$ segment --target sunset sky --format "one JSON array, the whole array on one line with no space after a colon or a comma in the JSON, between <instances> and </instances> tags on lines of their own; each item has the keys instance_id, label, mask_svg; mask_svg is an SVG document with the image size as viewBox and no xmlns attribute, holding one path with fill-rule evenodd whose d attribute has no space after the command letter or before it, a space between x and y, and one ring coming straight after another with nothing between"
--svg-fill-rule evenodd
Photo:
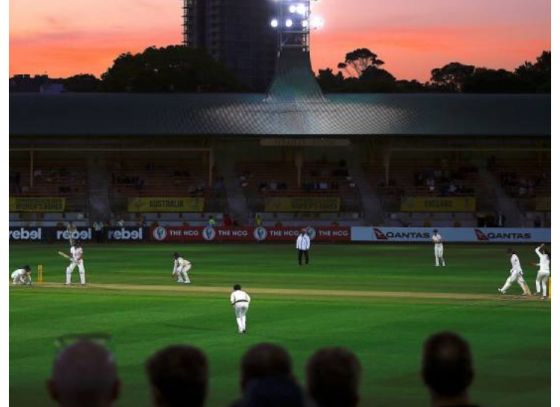
<instances>
[{"instance_id":1,"label":"sunset sky","mask_svg":"<svg viewBox=\"0 0 560 407\"><path fill-rule=\"evenodd\" d=\"M311 45L313 68L335 67L348 51L361 47L369 48L387 63L384 67L400 79L428 80L431 69L452 61L456 61L494 68L512 69L527 60L533 60L541 51L550 49L550 0L321 0L313 5L313 12L326 18L326 27L312 34ZM10 75L21 73L47 73L53 77L84 73L92 73L98 76L109 67L116 56L126 51L137 52L151 45L160 46L181 43L182 0L51 0L47 1L27 0L10 0Z\"/></svg>"}]
</instances>

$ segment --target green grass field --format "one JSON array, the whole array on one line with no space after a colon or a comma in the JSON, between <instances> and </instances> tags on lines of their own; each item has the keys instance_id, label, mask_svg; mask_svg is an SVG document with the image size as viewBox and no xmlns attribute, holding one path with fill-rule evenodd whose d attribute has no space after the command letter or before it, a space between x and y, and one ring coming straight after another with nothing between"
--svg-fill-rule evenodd
<instances>
[{"instance_id":1,"label":"green grass field","mask_svg":"<svg viewBox=\"0 0 560 407\"><path fill-rule=\"evenodd\" d=\"M238 370L240 357L249 346L264 341L279 343L287 348L292 356L296 375L303 384L305 360L319 347L333 345L347 346L359 356L364 372L361 388L362 406L426 406L429 399L418 375L422 343L429 334L444 329L455 330L470 341L475 359L476 378L471 391L473 401L484 406L550 406L550 382L551 318L550 303L519 298L520 288L514 285L507 296L499 296L496 290L508 276L509 262L504 246L486 245L482 246L448 245L445 254L448 268L433 268L433 248L427 245L314 245L309 267L297 267L294 245L207 244L177 245L118 244L85 246L85 263L89 287L62 287L66 262L55 251L68 248L62 245L12 244L10 248L10 271L26 263L45 266L45 285L10 288L10 404L16 406L49 405L44 383L50 372L57 337L70 333L108 332L112 334L110 346L116 354L123 387L119 406L149 406L149 392L143 369L144 360L156 350L169 344L190 343L202 348L210 358L211 378L208 406L226 406L239 395ZM253 297L248 315L248 335L238 335L229 299L230 287L239 282ZM192 286L179 286L171 280L172 254L176 249L194 264L191 272ZM529 264L537 261L532 245L518 248L526 279L533 291L536 268Z\"/></svg>"}]
</instances>

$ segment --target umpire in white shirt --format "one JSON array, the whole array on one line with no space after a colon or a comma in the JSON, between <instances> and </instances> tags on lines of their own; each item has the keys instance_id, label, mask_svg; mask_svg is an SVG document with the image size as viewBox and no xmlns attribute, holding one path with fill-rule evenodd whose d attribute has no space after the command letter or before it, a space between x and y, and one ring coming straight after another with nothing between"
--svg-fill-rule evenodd
<instances>
[{"instance_id":1,"label":"umpire in white shirt","mask_svg":"<svg viewBox=\"0 0 560 407\"><path fill-rule=\"evenodd\" d=\"M305 256L305 265L309 264L309 260L310 238L306 229L302 229L300 233L297 238L296 244L296 248L298 251L298 262L301 267L302 264L302 257Z\"/></svg>"}]
</instances>

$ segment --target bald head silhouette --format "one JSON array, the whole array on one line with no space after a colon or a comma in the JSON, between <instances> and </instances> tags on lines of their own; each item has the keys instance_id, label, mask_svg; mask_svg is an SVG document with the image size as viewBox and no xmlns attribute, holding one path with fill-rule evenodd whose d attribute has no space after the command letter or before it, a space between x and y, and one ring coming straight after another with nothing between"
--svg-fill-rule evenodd
<instances>
[{"instance_id":1,"label":"bald head silhouette","mask_svg":"<svg viewBox=\"0 0 560 407\"><path fill-rule=\"evenodd\" d=\"M111 352L104 347L88 340L80 340L61 351L54 361L52 374L47 384L50 395L60 406L67 407L79 406L84 407L101 407L110 406L118 398L120 390L120 381L117 374L117 368Z\"/></svg>"}]
</instances>

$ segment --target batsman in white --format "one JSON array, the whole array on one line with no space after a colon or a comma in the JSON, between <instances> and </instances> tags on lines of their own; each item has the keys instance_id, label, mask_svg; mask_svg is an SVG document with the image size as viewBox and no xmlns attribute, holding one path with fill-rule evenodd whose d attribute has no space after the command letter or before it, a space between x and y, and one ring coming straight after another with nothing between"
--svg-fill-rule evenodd
<instances>
[{"instance_id":1,"label":"batsman in white","mask_svg":"<svg viewBox=\"0 0 560 407\"><path fill-rule=\"evenodd\" d=\"M31 285L32 281L31 276L31 269L29 265L26 265L21 268L16 270L11 274L12 282L15 285Z\"/></svg>"},{"instance_id":2,"label":"batsman in white","mask_svg":"<svg viewBox=\"0 0 560 407\"><path fill-rule=\"evenodd\" d=\"M188 276L188 271L191 269L192 265L189 261L181 257L179 253L175 252L173 255L174 259L174 262L172 274L172 278L177 277L177 283L191 284L191 282Z\"/></svg>"},{"instance_id":3,"label":"batsman in white","mask_svg":"<svg viewBox=\"0 0 560 407\"><path fill-rule=\"evenodd\" d=\"M241 285L237 284L233 286L233 291L230 297L230 302L234 308L239 334L246 334L246 316L249 306L251 299L249 295L245 291L241 290Z\"/></svg>"},{"instance_id":4,"label":"batsman in white","mask_svg":"<svg viewBox=\"0 0 560 407\"><path fill-rule=\"evenodd\" d=\"M536 283L536 290L537 294L541 294L541 286L542 288L542 298L544 301L547 297L547 285L550 274L550 256L547 250L544 246L544 244L542 244L535 249L535 253L539 256L539 263L534 265L539 265L539 270L537 274Z\"/></svg>"},{"instance_id":5,"label":"batsman in white","mask_svg":"<svg viewBox=\"0 0 560 407\"><path fill-rule=\"evenodd\" d=\"M443 239L441 235L442 234L439 234L437 229L434 229L433 232L432 236L432 240L434 244L435 266L439 267L441 261L441 266L445 267L445 261L443 255Z\"/></svg>"},{"instance_id":6,"label":"batsman in white","mask_svg":"<svg viewBox=\"0 0 560 407\"><path fill-rule=\"evenodd\" d=\"M498 290L501 294L505 294L507 290L515 281L520 285L523 291L523 295L532 295L529 288L523 277L523 272L521 267L519 258L516 252L512 248L507 249L507 253L511 255L510 260L512 268L510 270L510 275L502 288L498 288Z\"/></svg>"},{"instance_id":7,"label":"batsman in white","mask_svg":"<svg viewBox=\"0 0 560 407\"><path fill-rule=\"evenodd\" d=\"M65 285L70 285L72 273L75 267L78 266L81 286L86 284L85 275L85 271L83 259L83 249L81 246L81 242L77 240L73 244L70 249L70 253L71 261L66 270L66 281Z\"/></svg>"}]
</instances>

